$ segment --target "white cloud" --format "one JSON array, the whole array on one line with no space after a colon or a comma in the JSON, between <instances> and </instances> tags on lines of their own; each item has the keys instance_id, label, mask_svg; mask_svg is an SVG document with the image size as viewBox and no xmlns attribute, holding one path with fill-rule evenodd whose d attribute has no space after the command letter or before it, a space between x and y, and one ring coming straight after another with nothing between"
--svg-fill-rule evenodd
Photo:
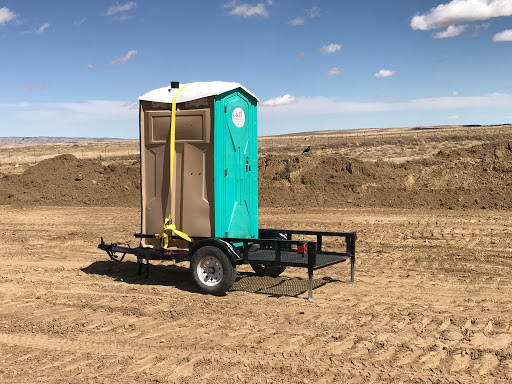
<instances>
[{"instance_id":1,"label":"white cloud","mask_svg":"<svg viewBox=\"0 0 512 384\"><path fill-rule=\"evenodd\" d=\"M320 52L325 55L327 54L331 54L341 50L342 49L342 45L333 43L332 44L326 45L320 48Z\"/></svg>"},{"instance_id":2,"label":"white cloud","mask_svg":"<svg viewBox=\"0 0 512 384\"><path fill-rule=\"evenodd\" d=\"M292 26L303 25L305 21L304 18L300 17L299 17L295 19L290 22L290 23Z\"/></svg>"},{"instance_id":3,"label":"white cloud","mask_svg":"<svg viewBox=\"0 0 512 384\"><path fill-rule=\"evenodd\" d=\"M125 4L119 4L114 6L110 6L107 10L104 15L109 16L117 14L122 12L126 12L136 7L136 3L132 1Z\"/></svg>"},{"instance_id":4,"label":"white cloud","mask_svg":"<svg viewBox=\"0 0 512 384\"><path fill-rule=\"evenodd\" d=\"M131 50L124 56L115 58L110 64L113 65L122 65L129 61L132 58L137 54L137 51L135 50Z\"/></svg>"},{"instance_id":5,"label":"white cloud","mask_svg":"<svg viewBox=\"0 0 512 384\"><path fill-rule=\"evenodd\" d=\"M57 118L61 122L94 121L112 118L120 118L133 119L138 116L138 103L134 102L103 100L93 100L80 103L59 102L49 103L31 103L25 102L6 104L0 104L0 109L6 109L13 113L21 120L33 122L55 122Z\"/></svg>"},{"instance_id":6,"label":"white cloud","mask_svg":"<svg viewBox=\"0 0 512 384\"><path fill-rule=\"evenodd\" d=\"M0 7L0 25L3 25L17 18L19 16L6 7L2 7L1 9Z\"/></svg>"},{"instance_id":7,"label":"white cloud","mask_svg":"<svg viewBox=\"0 0 512 384\"><path fill-rule=\"evenodd\" d=\"M84 24L86 20L85 16L84 18L80 19L82 20L76 21L72 24L75 26L79 26L83 24L83 22Z\"/></svg>"},{"instance_id":8,"label":"white cloud","mask_svg":"<svg viewBox=\"0 0 512 384\"><path fill-rule=\"evenodd\" d=\"M87 68L89 69L93 69L94 67L94 65L92 64L87 64Z\"/></svg>"},{"instance_id":9,"label":"white cloud","mask_svg":"<svg viewBox=\"0 0 512 384\"><path fill-rule=\"evenodd\" d=\"M480 20L486 20L493 17L508 16L512 15L512 0L453 0L448 3L440 5L431 9L428 13L414 16L411 20L410 24L412 29L419 30L425 30L446 27L459 23L464 22Z\"/></svg>"},{"instance_id":10,"label":"white cloud","mask_svg":"<svg viewBox=\"0 0 512 384\"><path fill-rule=\"evenodd\" d=\"M109 117L130 117L138 114L138 103L136 102L113 101L105 100L94 100L81 103L47 103L48 107L72 112L84 115L90 115L91 119Z\"/></svg>"},{"instance_id":11,"label":"white cloud","mask_svg":"<svg viewBox=\"0 0 512 384\"><path fill-rule=\"evenodd\" d=\"M311 19L320 17L322 13L321 9L315 6L305 11L306 12L306 16ZM296 18L289 23L293 25L293 26L302 25L306 22L304 17L298 17Z\"/></svg>"},{"instance_id":12,"label":"white cloud","mask_svg":"<svg viewBox=\"0 0 512 384\"><path fill-rule=\"evenodd\" d=\"M478 37L479 36L481 31L487 30L491 25L490 23L486 22L487 23L478 24L474 25L474 31L472 36L474 37Z\"/></svg>"},{"instance_id":13,"label":"white cloud","mask_svg":"<svg viewBox=\"0 0 512 384\"><path fill-rule=\"evenodd\" d=\"M310 18L317 18L321 16L322 12L320 8L315 6L307 10L307 16Z\"/></svg>"},{"instance_id":14,"label":"white cloud","mask_svg":"<svg viewBox=\"0 0 512 384\"><path fill-rule=\"evenodd\" d=\"M46 29L50 27L50 24L49 23L45 23L35 31L38 34L42 34Z\"/></svg>"},{"instance_id":15,"label":"white cloud","mask_svg":"<svg viewBox=\"0 0 512 384\"><path fill-rule=\"evenodd\" d=\"M299 62L306 58L307 54L305 52L301 52L297 55L296 60L298 62Z\"/></svg>"},{"instance_id":16,"label":"white cloud","mask_svg":"<svg viewBox=\"0 0 512 384\"><path fill-rule=\"evenodd\" d=\"M293 96L289 94L284 94L286 95L276 97L263 102L262 105L265 106L279 106L291 104L295 102L296 98Z\"/></svg>"},{"instance_id":17,"label":"white cloud","mask_svg":"<svg viewBox=\"0 0 512 384\"><path fill-rule=\"evenodd\" d=\"M453 90L452 95L457 96L459 95L459 92L458 91L454 91Z\"/></svg>"},{"instance_id":18,"label":"white cloud","mask_svg":"<svg viewBox=\"0 0 512 384\"><path fill-rule=\"evenodd\" d=\"M295 102L287 105L276 105L272 108L262 108L261 115L265 117L292 116L306 116L323 114L362 113L395 111L432 110L452 110L486 108L512 108L512 94L506 94L494 93L481 96L464 96L452 97L454 96L413 99L401 102L363 102L341 101L332 98L320 97L296 97Z\"/></svg>"},{"instance_id":19,"label":"white cloud","mask_svg":"<svg viewBox=\"0 0 512 384\"><path fill-rule=\"evenodd\" d=\"M452 120L456 119L459 119L459 116L458 115L452 115L454 116L449 116L446 118Z\"/></svg>"},{"instance_id":20,"label":"white cloud","mask_svg":"<svg viewBox=\"0 0 512 384\"><path fill-rule=\"evenodd\" d=\"M272 5L272 1L267 1L264 3L259 3L255 5L251 5L246 3L242 4L237 4L236 0L228 3L223 6L225 8L232 9L229 11L229 15L236 16L240 16L246 18L256 16L267 18L270 16L267 9L267 5Z\"/></svg>"},{"instance_id":21,"label":"white cloud","mask_svg":"<svg viewBox=\"0 0 512 384\"><path fill-rule=\"evenodd\" d=\"M394 71L385 69L381 69L379 72L375 73L373 77L376 78L390 77L395 75L397 73Z\"/></svg>"},{"instance_id":22,"label":"white cloud","mask_svg":"<svg viewBox=\"0 0 512 384\"><path fill-rule=\"evenodd\" d=\"M345 69L336 67L331 68L326 74L330 76L334 76L339 75L345 71Z\"/></svg>"},{"instance_id":23,"label":"white cloud","mask_svg":"<svg viewBox=\"0 0 512 384\"><path fill-rule=\"evenodd\" d=\"M512 30L508 29L510 30L505 30L501 32L494 35L492 41L495 42L501 42L512 41Z\"/></svg>"},{"instance_id":24,"label":"white cloud","mask_svg":"<svg viewBox=\"0 0 512 384\"><path fill-rule=\"evenodd\" d=\"M441 32L436 33L434 36L435 39L451 38L459 35L466 30L467 26L465 25L460 25L456 26L454 25L450 25L447 29Z\"/></svg>"},{"instance_id":25,"label":"white cloud","mask_svg":"<svg viewBox=\"0 0 512 384\"><path fill-rule=\"evenodd\" d=\"M128 14L119 14L121 15L116 15L114 18L119 21L124 21L128 20L132 18L132 16Z\"/></svg>"}]
</instances>

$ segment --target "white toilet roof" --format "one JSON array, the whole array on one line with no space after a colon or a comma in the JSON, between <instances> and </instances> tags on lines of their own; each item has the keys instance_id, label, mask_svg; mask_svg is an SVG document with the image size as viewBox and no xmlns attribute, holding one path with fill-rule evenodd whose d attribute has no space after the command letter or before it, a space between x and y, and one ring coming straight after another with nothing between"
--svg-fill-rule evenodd
<instances>
[{"instance_id":1,"label":"white toilet roof","mask_svg":"<svg viewBox=\"0 0 512 384\"><path fill-rule=\"evenodd\" d=\"M178 103L199 99L210 96L218 95L235 89L240 88L255 98L259 103L259 99L251 92L240 84L235 82L211 81L213 82L196 82L190 83L190 85L180 93L177 99ZM179 90L184 88L187 84L180 84L180 88L171 88L171 86L162 87L149 92L139 97L139 100L144 101L149 101L167 103L172 103L173 98Z\"/></svg>"}]
</instances>

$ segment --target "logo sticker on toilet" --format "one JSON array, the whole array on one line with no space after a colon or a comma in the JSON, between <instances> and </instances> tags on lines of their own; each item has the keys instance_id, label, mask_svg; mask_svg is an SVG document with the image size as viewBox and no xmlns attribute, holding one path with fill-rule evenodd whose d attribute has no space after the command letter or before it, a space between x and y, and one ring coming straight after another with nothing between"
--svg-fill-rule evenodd
<instances>
[{"instance_id":1,"label":"logo sticker on toilet","mask_svg":"<svg viewBox=\"0 0 512 384\"><path fill-rule=\"evenodd\" d=\"M242 108L238 107L234 109L232 113L232 120L234 125L239 128L243 127L245 123L245 114Z\"/></svg>"}]
</instances>

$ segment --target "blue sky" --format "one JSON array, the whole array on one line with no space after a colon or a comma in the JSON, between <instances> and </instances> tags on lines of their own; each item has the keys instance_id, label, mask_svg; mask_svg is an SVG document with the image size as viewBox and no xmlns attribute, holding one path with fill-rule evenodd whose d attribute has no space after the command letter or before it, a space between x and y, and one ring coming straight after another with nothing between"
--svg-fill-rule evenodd
<instances>
[{"instance_id":1,"label":"blue sky","mask_svg":"<svg viewBox=\"0 0 512 384\"><path fill-rule=\"evenodd\" d=\"M349 2L324 0L152 1L55 1L0 0L0 136L61 136L138 138L137 98L148 91L167 85L172 81L188 82L221 80L240 82L259 97L259 134L264 135L315 130L447 124L484 124L512 122L512 0L362 0Z\"/></svg>"}]
</instances>

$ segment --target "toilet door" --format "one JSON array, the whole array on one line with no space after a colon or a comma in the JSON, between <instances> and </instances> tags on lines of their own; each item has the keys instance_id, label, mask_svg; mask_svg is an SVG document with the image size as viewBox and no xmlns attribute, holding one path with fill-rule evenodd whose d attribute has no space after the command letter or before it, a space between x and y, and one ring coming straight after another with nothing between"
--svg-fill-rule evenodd
<instances>
[{"instance_id":1,"label":"toilet door","mask_svg":"<svg viewBox=\"0 0 512 384\"><path fill-rule=\"evenodd\" d=\"M216 206L216 237L253 237L257 232L251 219L253 208L253 199L251 199L251 175L257 170L253 170L253 160L256 153L253 143L250 113L252 113L249 102L241 93L236 92L220 100L220 108L216 108L216 113L221 113L220 119L216 119L220 126L215 126L215 140L221 141L215 143L215 166L221 175L221 180L215 180L219 184L217 189L215 202ZM217 206L220 201L223 207Z\"/></svg>"}]
</instances>

